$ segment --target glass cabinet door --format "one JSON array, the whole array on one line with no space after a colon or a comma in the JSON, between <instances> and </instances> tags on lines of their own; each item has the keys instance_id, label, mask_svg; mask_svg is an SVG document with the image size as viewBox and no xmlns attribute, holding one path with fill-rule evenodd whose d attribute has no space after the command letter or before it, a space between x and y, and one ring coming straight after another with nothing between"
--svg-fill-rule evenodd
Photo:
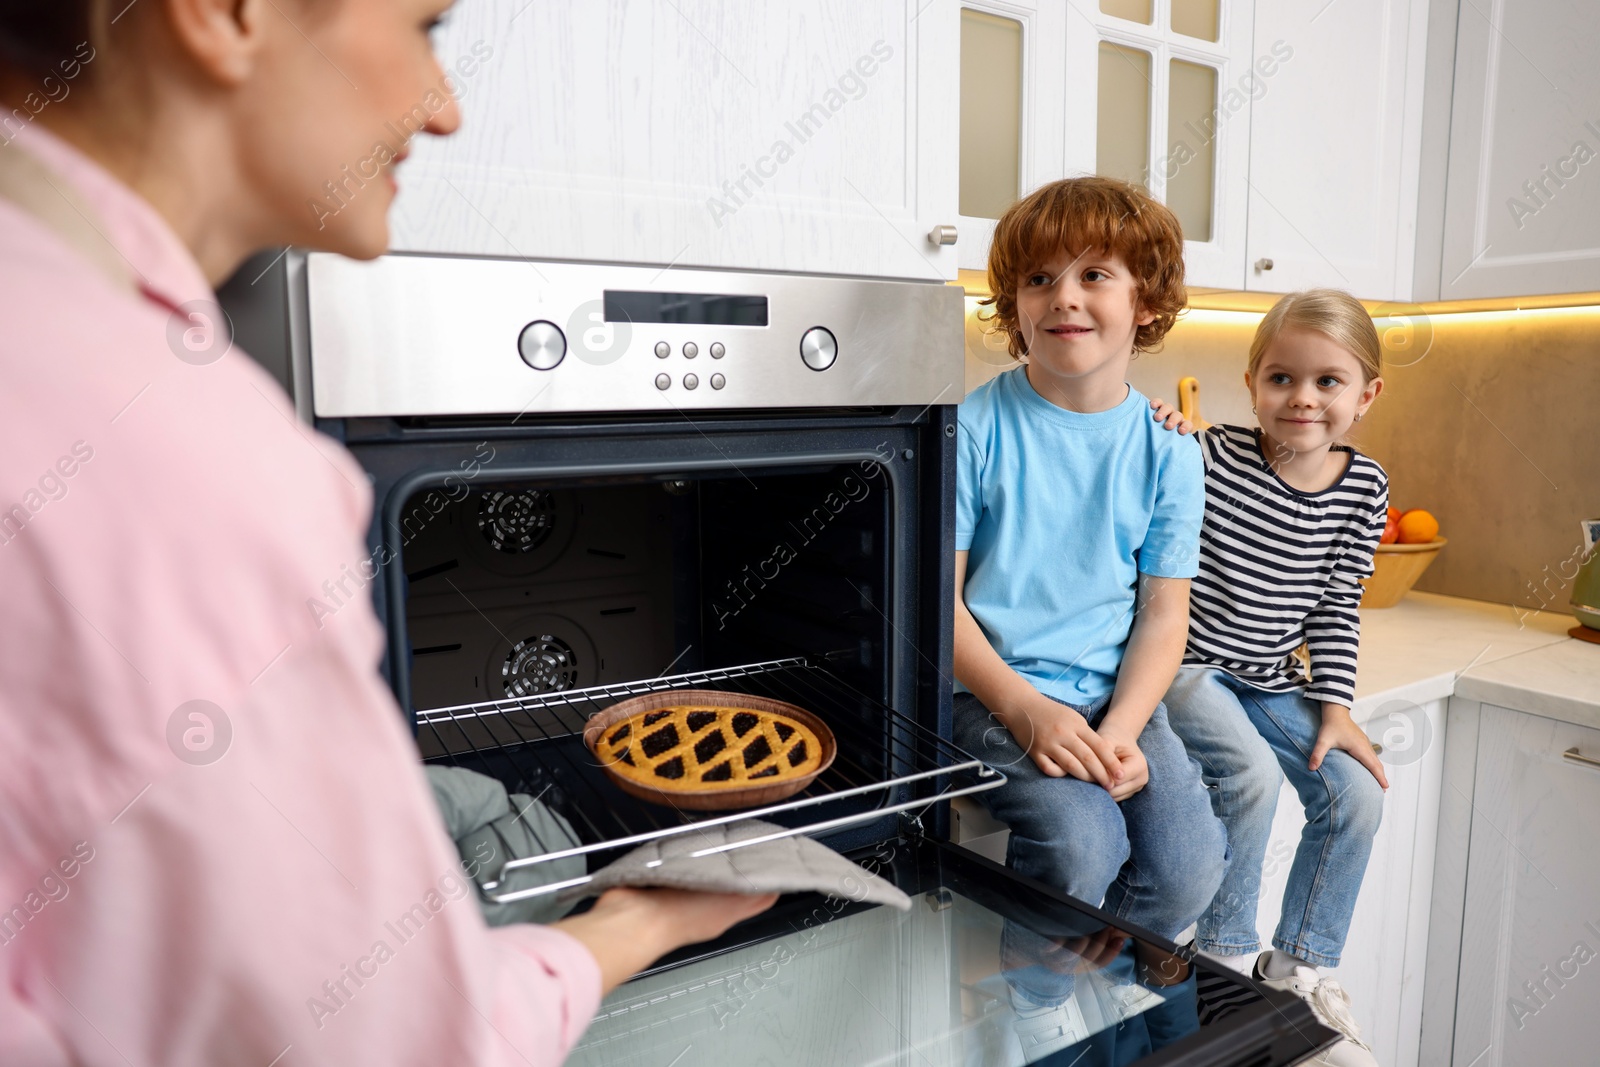
<instances>
[{"instance_id":1,"label":"glass cabinet door","mask_svg":"<svg viewBox=\"0 0 1600 1067\"><path fill-rule=\"evenodd\" d=\"M961 9L961 87L959 209L961 216L996 220L1019 196L1019 176L1023 134L1023 56L1024 28L1021 21L973 8Z\"/></svg>"},{"instance_id":2,"label":"glass cabinet door","mask_svg":"<svg viewBox=\"0 0 1600 1067\"><path fill-rule=\"evenodd\" d=\"M1242 288L1250 101L1261 90L1249 73L1254 0L1100 0L1096 8L1073 7L1067 26L1067 173L1099 173L1140 184L1174 211L1184 231L1190 285Z\"/></svg>"},{"instance_id":3,"label":"glass cabinet door","mask_svg":"<svg viewBox=\"0 0 1600 1067\"><path fill-rule=\"evenodd\" d=\"M1045 182L1062 176L1063 65L1060 46L1069 9L1064 0L964 0L959 5L960 30L959 213L958 264L964 270L984 271L995 221L1018 197Z\"/></svg>"}]
</instances>

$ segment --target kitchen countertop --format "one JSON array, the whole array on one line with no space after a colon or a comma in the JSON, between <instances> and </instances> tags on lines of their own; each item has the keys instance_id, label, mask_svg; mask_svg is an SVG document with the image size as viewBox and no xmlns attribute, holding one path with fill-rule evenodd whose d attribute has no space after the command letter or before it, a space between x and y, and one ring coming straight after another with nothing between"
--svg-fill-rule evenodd
<instances>
[{"instance_id":1,"label":"kitchen countertop","mask_svg":"<svg viewBox=\"0 0 1600 1067\"><path fill-rule=\"evenodd\" d=\"M1455 691L1462 697L1600 730L1600 645L1569 639L1474 668L1462 677Z\"/></svg>"},{"instance_id":2,"label":"kitchen countertop","mask_svg":"<svg viewBox=\"0 0 1600 1067\"><path fill-rule=\"evenodd\" d=\"M1570 614L1518 610L1506 605L1412 591L1394 608L1364 610L1354 718L1365 722L1382 704L1399 699L1420 704L1454 694L1600 728L1600 645L1589 645L1566 636L1576 621Z\"/></svg>"}]
</instances>

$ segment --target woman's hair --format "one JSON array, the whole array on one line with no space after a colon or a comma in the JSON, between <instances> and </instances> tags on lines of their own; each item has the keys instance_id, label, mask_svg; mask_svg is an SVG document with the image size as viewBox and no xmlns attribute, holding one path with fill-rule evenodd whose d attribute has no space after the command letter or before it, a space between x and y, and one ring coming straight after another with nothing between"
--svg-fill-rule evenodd
<instances>
[{"instance_id":1,"label":"woman's hair","mask_svg":"<svg viewBox=\"0 0 1600 1067\"><path fill-rule=\"evenodd\" d=\"M1346 292L1334 289L1311 289L1291 293L1281 298L1269 311L1258 326L1249 351L1248 371L1253 379L1266 350L1284 329L1299 328L1321 333L1354 355L1362 367L1366 383L1382 374L1382 348L1372 318L1360 302Z\"/></svg>"},{"instance_id":2,"label":"woman's hair","mask_svg":"<svg viewBox=\"0 0 1600 1067\"><path fill-rule=\"evenodd\" d=\"M1136 306L1156 318L1136 329L1134 349L1145 352L1157 348L1186 304L1181 226L1171 211L1133 184L1105 177L1079 177L1046 184L1007 209L995 227L988 260L988 284L993 295L980 303L993 304L992 329L1005 334L1012 358L1021 358L1026 348L1017 315L1016 292L1021 280L1057 255L1104 251L1120 256L1136 281Z\"/></svg>"},{"instance_id":3,"label":"woman's hair","mask_svg":"<svg viewBox=\"0 0 1600 1067\"><path fill-rule=\"evenodd\" d=\"M0 0L0 71L9 68L28 75L41 76L54 73L59 63L73 57L80 44L90 39L95 0Z\"/></svg>"}]
</instances>

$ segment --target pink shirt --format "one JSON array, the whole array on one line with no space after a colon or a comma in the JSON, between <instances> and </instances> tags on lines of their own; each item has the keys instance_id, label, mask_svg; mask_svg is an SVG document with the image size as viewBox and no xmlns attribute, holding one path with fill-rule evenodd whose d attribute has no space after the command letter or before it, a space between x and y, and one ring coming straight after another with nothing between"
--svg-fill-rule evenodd
<instances>
[{"instance_id":1,"label":"pink shirt","mask_svg":"<svg viewBox=\"0 0 1600 1067\"><path fill-rule=\"evenodd\" d=\"M435 808L402 716L377 672L383 636L365 595L318 619L307 604L362 564L372 499L366 476L341 446L298 423L281 388L238 349L201 366L173 354L169 306L212 296L193 258L151 206L77 151L35 125L0 152L30 151L95 209L97 228L143 281L144 297L120 289L34 216L0 200L0 791L0 1063L286 1067L304 1064L558 1064L598 1008L600 970L581 943L548 927L485 927Z\"/></svg>"}]
</instances>

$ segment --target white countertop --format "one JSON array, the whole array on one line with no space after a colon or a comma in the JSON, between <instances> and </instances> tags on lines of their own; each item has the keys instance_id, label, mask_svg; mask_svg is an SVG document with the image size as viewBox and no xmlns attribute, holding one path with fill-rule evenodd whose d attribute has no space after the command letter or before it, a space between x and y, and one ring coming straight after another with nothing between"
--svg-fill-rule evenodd
<instances>
[{"instance_id":1,"label":"white countertop","mask_svg":"<svg viewBox=\"0 0 1600 1067\"><path fill-rule=\"evenodd\" d=\"M1566 636L1576 621L1570 614L1524 611L1505 605L1412 591L1395 608L1362 610L1362 633L1354 717L1363 722L1387 701L1404 700L1419 704L1454 694L1584 725L1600 727L1600 648Z\"/></svg>"}]
</instances>

